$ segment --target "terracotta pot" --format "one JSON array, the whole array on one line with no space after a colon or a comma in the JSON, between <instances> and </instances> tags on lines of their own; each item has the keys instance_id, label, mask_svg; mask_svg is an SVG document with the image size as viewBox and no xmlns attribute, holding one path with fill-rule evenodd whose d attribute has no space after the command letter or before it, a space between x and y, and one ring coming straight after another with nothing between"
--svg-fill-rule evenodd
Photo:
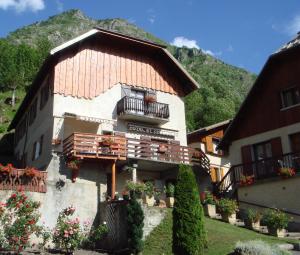
<instances>
[{"instance_id":1,"label":"terracotta pot","mask_svg":"<svg viewBox=\"0 0 300 255\"><path fill-rule=\"evenodd\" d=\"M216 205L210 204L205 204L204 207L204 211L205 215L211 218L215 218L216 216Z\"/></svg>"},{"instance_id":2,"label":"terracotta pot","mask_svg":"<svg viewBox=\"0 0 300 255\"><path fill-rule=\"evenodd\" d=\"M172 208L173 208L174 204L174 197L166 197L166 203L167 207Z\"/></svg>"}]
</instances>

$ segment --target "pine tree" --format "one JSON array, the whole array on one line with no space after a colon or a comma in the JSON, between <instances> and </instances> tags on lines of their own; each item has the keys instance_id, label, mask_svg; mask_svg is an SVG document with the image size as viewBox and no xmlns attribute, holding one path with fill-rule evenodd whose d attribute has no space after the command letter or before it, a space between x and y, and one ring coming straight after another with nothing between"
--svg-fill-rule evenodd
<instances>
[{"instance_id":1,"label":"pine tree","mask_svg":"<svg viewBox=\"0 0 300 255\"><path fill-rule=\"evenodd\" d=\"M179 172L175 189L175 202L173 212L173 250L174 254L183 255L187 255L204 254L204 249L207 244L206 237L206 233L204 229L204 215L202 206L200 202L198 189L194 174L190 166L182 165L179 168Z\"/></svg>"},{"instance_id":2,"label":"pine tree","mask_svg":"<svg viewBox=\"0 0 300 255\"><path fill-rule=\"evenodd\" d=\"M132 254L137 254L142 251L143 247L143 239L142 241L143 233L143 228L144 224L143 222L144 218L144 214L140 204L137 201L135 195L133 195L127 206L127 216L128 234L128 238L129 248Z\"/></svg>"}]
</instances>

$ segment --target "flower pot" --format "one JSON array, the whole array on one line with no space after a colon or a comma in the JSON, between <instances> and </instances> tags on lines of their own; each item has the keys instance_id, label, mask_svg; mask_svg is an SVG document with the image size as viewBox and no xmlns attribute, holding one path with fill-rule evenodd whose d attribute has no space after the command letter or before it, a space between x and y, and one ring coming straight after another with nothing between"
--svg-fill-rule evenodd
<instances>
[{"instance_id":1,"label":"flower pot","mask_svg":"<svg viewBox=\"0 0 300 255\"><path fill-rule=\"evenodd\" d=\"M210 204L205 204L204 207L204 211L205 215L211 218L215 218L216 216L216 205Z\"/></svg>"},{"instance_id":2,"label":"flower pot","mask_svg":"<svg viewBox=\"0 0 300 255\"><path fill-rule=\"evenodd\" d=\"M259 230L260 228L260 221L254 222L251 221L247 219L244 220L245 226L245 227L251 230Z\"/></svg>"},{"instance_id":3,"label":"flower pot","mask_svg":"<svg viewBox=\"0 0 300 255\"><path fill-rule=\"evenodd\" d=\"M173 208L174 204L174 197L166 197L166 203L167 207L172 208Z\"/></svg>"},{"instance_id":4,"label":"flower pot","mask_svg":"<svg viewBox=\"0 0 300 255\"><path fill-rule=\"evenodd\" d=\"M286 230L284 229L278 229L271 227L268 226L268 233L273 236L278 237L280 238L285 237Z\"/></svg>"},{"instance_id":5,"label":"flower pot","mask_svg":"<svg viewBox=\"0 0 300 255\"><path fill-rule=\"evenodd\" d=\"M223 221L231 224L235 224L236 222L236 213L230 214L225 213L221 213L222 219Z\"/></svg>"},{"instance_id":6,"label":"flower pot","mask_svg":"<svg viewBox=\"0 0 300 255\"><path fill-rule=\"evenodd\" d=\"M75 183L77 178L79 174L79 169L72 169L72 182Z\"/></svg>"},{"instance_id":7,"label":"flower pot","mask_svg":"<svg viewBox=\"0 0 300 255\"><path fill-rule=\"evenodd\" d=\"M147 195L145 196L144 196L143 200L144 204L147 204L149 206L154 206L155 202L154 196L151 196L151 197Z\"/></svg>"}]
</instances>

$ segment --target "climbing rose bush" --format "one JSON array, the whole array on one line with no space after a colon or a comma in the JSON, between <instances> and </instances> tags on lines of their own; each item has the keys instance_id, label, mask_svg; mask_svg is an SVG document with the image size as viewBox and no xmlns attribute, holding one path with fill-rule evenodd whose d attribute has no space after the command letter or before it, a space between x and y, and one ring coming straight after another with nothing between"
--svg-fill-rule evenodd
<instances>
[{"instance_id":1,"label":"climbing rose bush","mask_svg":"<svg viewBox=\"0 0 300 255\"><path fill-rule=\"evenodd\" d=\"M1 222L1 228L3 232L1 234L1 247L12 250L19 253L23 250L30 245L30 237L34 234L38 234L40 229L37 223L40 217L38 210L41 204L30 199L23 193L16 192L12 194L7 200L5 204L1 204L0 216Z\"/></svg>"},{"instance_id":2,"label":"climbing rose bush","mask_svg":"<svg viewBox=\"0 0 300 255\"><path fill-rule=\"evenodd\" d=\"M80 222L79 218L71 219L71 215L72 217L76 209L72 206L69 207L63 210L60 213L58 217L56 226L53 233L53 241L56 245L59 248L64 250L68 252L71 252L78 248L82 241L84 237L82 231L81 232Z\"/></svg>"}]
</instances>

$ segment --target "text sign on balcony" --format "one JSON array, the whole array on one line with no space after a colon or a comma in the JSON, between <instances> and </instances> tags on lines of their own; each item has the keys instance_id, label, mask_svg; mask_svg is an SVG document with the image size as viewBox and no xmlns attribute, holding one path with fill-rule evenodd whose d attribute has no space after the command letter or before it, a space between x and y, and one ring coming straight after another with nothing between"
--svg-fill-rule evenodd
<instances>
[{"instance_id":1,"label":"text sign on balcony","mask_svg":"<svg viewBox=\"0 0 300 255\"><path fill-rule=\"evenodd\" d=\"M132 123L128 123L128 125L127 127L129 132L139 133L148 135L161 136L172 138L174 138L176 135L177 137L177 132L171 130L158 128L150 127L139 125Z\"/></svg>"}]
</instances>

